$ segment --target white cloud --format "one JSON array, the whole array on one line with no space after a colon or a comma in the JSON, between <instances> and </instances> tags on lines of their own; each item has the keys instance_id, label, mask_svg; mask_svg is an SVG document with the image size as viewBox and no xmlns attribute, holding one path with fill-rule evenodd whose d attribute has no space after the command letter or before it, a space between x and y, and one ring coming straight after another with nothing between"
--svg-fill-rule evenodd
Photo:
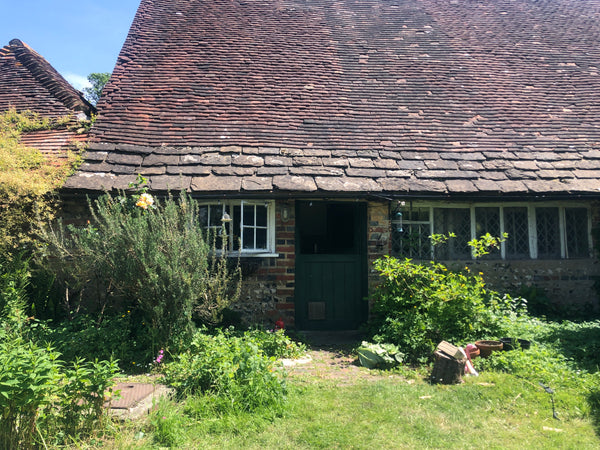
<instances>
[{"instance_id":1,"label":"white cloud","mask_svg":"<svg viewBox=\"0 0 600 450\"><path fill-rule=\"evenodd\" d=\"M80 91L87 87L92 87L86 76L82 76L77 74L71 73L64 73L63 76L74 88Z\"/></svg>"}]
</instances>

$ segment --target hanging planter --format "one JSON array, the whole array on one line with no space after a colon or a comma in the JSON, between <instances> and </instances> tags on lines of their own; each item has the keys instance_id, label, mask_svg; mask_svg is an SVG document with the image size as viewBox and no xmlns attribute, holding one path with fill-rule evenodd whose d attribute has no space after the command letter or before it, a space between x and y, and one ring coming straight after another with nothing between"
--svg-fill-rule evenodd
<instances>
[{"instance_id":1,"label":"hanging planter","mask_svg":"<svg viewBox=\"0 0 600 450\"><path fill-rule=\"evenodd\" d=\"M475 344L480 351L480 356L484 358L489 356L493 351L497 351L502 350L503 346L503 342L496 340L482 340L480 341L476 341Z\"/></svg>"}]
</instances>

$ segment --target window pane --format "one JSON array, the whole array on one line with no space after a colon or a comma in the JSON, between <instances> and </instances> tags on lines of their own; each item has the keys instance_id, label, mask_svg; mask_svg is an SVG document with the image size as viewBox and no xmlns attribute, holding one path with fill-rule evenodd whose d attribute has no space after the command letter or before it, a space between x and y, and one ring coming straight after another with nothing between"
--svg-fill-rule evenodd
<instances>
[{"instance_id":1,"label":"window pane","mask_svg":"<svg viewBox=\"0 0 600 450\"><path fill-rule=\"evenodd\" d=\"M243 207L243 225L246 226L254 226L255 224L255 206L253 205L244 204Z\"/></svg>"},{"instance_id":2,"label":"window pane","mask_svg":"<svg viewBox=\"0 0 600 450\"><path fill-rule=\"evenodd\" d=\"M557 207L543 207L541 208L536 208L536 224L537 236L538 258L560 258L559 222L559 212Z\"/></svg>"},{"instance_id":3,"label":"window pane","mask_svg":"<svg viewBox=\"0 0 600 450\"><path fill-rule=\"evenodd\" d=\"M266 228L256 229L256 248L259 249L266 249L267 247L267 230Z\"/></svg>"},{"instance_id":4,"label":"window pane","mask_svg":"<svg viewBox=\"0 0 600 450\"><path fill-rule=\"evenodd\" d=\"M476 230L476 238L479 238L487 233L488 233L495 237L500 236L500 221L499 208L491 207L479 207L475 208Z\"/></svg>"},{"instance_id":5,"label":"window pane","mask_svg":"<svg viewBox=\"0 0 600 450\"><path fill-rule=\"evenodd\" d=\"M392 248L392 255L404 258L431 260L431 246L429 236L431 234L430 227L430 217L429 219L430 208L426 207L412 207L408 208L402 208L392 214L392 228L391 232L392 240L391 244Z\"/></svg>"},{"instance_id":6,"label":"window pane","mask_svg":"<svg viewBox=\"0 0 600 450\"><path fill-rule=\"evenodd\" d=\"M256 208L256 225L258 226L262 226L266 227L267 225L267 207L262 205L257 205Z\"/></svg>"},{"instance_id":7,"label":"window pane","mask_svg":"<svg viewBox=\"0 0 600 450\"><path fill-rule=\"evenodd\" d=\"M505 232L509 234L505 242L506 248L506 257L514 259L525 259L530 257L529 246L529 242L528 215L527 208L523 207L508 207L504 209L504 224Z\"/></svg>"},{"instance_id":8,"label":"window pane","mask_svg":"<svg viewBox=\"0 0 600 450\"><path fill-rule=\"evenodd\" d=\"M209 205L209 226L218 226L220 227L222 223L221 221L223 214L223 205Z\"/></svg>"},{"instance_id":9,"label":"window pane","mask_svg":"<svg viewBox=\"0 0 600 450\"><path fill-rule=\"evenodd\" d=\"M392 233L392 255L414 259L423 259L427 260L431 259L431 246L429 237L430 233L430 224L403 224L401 231L398 224L393 224Z\"/></svg>"},{"instance_id":10,"label":"window pane","mask_svg":"<svg viewBox=\"0 0 600 450\"><path fill-rule=\"evenodd\" d=\"M254 228L246 227L243 230L243 248L246 249L253 249L257 247L255 247L254 232Z\"/></svg>"},{"instance_id":11,"label":"window pane","mask_svg":"<svg viewBox=\"0 0 600 450\"><path fill-rule=\"evenodd\" d=\"M565 216L567 253L567 257L571 258L578 257L589 257L588 229L588 223L587 208L565 208Z\"/></svg>"},{"instance_id":12,"label":"window pane","mask_svg":"<svg viewBox=\"0 0 600 450\"><path fill-rule=\"evenodd\" d=\"M435 255L436 259L471 259L471 251L467 243L471 238L470 210L466 208L458 208L454 209L448 208L436 208L434 211L434 232L437 234L446 234L451 231L457 236L448 240L447 243L435 247Z\"/></svg>"},{"instance_id":13,"label":"window pane","mask_svg":"<svg viewBox=\"0 0 600 450\"><path fill-rule=\"evenodd\" d=\"M240 246L240 242L241 236L240 232L241 228L240 220L241 210L241 205L233 205L233 211L231 227L232 238L233 242L232 244L234 250L239 250Z\"/></svg>"},{"instance_id":14,"label":"window pane","mask_svg":"<svg viewBox=\"0 0 600 450\"><path fill-rule=\"evenodd\" d=\"M204 228L208 226L208 214L209 206L207 205L200 205L198 211L199 217L199 221L200 225Z\"/></svg>"},{"instance_id":15,"label":"window pane","mask_svg":"<svg viewBox=\"0 0 600 450\"><path fill-rule=\"evenodd\" d=\"M500 215L499 208L495 207L480 207L475 209L476 231L476 238L478 239L482 236L488 233L493 237L500 237ZM490 253L481 256L482 259L494 259L500 257L500 248L489 248L486 250Z\"/></svg>"}]
</instances>

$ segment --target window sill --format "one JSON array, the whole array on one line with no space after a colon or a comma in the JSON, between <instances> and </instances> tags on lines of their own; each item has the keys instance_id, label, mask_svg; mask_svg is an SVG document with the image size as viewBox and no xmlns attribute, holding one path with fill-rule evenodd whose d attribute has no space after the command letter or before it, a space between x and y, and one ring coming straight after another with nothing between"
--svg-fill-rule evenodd
<instances>
[{"instance_id":1,"label":"window sill","mask_svg":"<svg viewBox=\"0 0 600 450\"><path fill-rule=\"evenodd\" d=\"M279 253L265 252L245 252L237 253L233 252L226 255L230 258L275 258L279 257Z\"/></svg>"}]
</instances>

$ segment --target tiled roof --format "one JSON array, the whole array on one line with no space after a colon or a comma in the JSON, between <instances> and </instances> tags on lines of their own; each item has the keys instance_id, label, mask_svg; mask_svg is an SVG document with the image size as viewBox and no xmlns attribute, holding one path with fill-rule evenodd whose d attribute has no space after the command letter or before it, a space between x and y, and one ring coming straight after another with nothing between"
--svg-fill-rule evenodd
<instances>
[{"instance_id":1,"label":"tiled roof","mask_svg":"<svg viewBox=\"0 0 600 450\"><path fill-rule=\"evenodd\" d=\"M35 112L44 117L59 117L73 114L82 113L89 117L96 109L83 98L83 94L74 88L41 56L27 45L17 39L12 39L8 45L0 49L0 111L5 111L12 107L19 111L28 110Z\"/></svg>"},{"instance_id":2,"label":"tiled roof","mask_svg":"<svg viewBox=\"0 0 600 450\"><path fill-rule=\"evenodd\" d=\"M64 128L48 130L42 130L25 133L21 135L20 141L24 146L34 148L38 150L43 154L55 157L65 157L69 150L78 151L78 145L83 146L86 144L89 136L87 132L82 133L74 130L70 127L64 127Z\"/></svg>"},{"instance_id":3,"label":"tiled roof","mask_svg":"<svg viewBox=\"0 0 600 450\"><path fill-rule=\"evenodd\" d=\"M505 195L564 193L600 194L600 0L276 0L142 0L110 82L105 88L87 162L67 184L73 188L90 189L124 187L140 172L147 175L154 189L185 187L196 192L301 192L478 194Z\"/></svg>"}]
</instances>

